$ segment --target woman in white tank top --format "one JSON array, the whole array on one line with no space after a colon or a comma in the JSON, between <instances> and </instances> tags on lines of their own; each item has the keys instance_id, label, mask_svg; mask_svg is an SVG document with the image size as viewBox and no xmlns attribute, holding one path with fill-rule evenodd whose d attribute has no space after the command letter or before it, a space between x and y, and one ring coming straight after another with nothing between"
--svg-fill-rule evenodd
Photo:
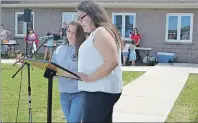
<instances>
[{"instance_id":1,"label":"woman in white tank top","mask_svg":"<svg viewBox=\"0 0 198 123\"><path fill-rule=\"evenodd\" d=\"M108 123L112 122L112 118L113 108L114 105L118 100L121 94L123 84L122 80L121 61L121 39L116 29L112 23L106 12L98 3L91 1L83 1L78 5L77 9L78 19L82 26L85 32L91 32L90 36L86 39L84 43L80 46L79 50L78 69L79 73L78 74L82 80L78 82L78 89L81 91L85 91L85 104L83 112L83 122L91 122L89 123L98 122L103 122Z\"/></svg>"}]
</instances>

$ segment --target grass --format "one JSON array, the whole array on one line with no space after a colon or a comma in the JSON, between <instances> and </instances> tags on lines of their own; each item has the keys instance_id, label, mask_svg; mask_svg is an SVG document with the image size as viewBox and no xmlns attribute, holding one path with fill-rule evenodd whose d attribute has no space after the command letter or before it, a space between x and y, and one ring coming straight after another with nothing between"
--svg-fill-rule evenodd
<instances>
[{"instance_id":1,"label":"grass","mask_svg":"<svg viewBox=\"0 0 198 123\"><path fill-rule=\"evenodd\" d=\"M12 67L11 65L7 64L2 64L2 70L1 68L2 76L2 114L2 118L4 122L13 122L15 121L16 113L18 98L18 94L20 87L20 78L21 74L20 71L14 79L10 77L16 72L19 67L19 66ZM47 81L48 80L43 77L43 72L37 68L33 68L33 70L31 70L31 77L32 97L32 103L33 117L33 121L37 122L40 121L45 121L47 114L46 116L47 102L47 88L48 84ZM22 84L21 97L19 113L18 122L23 122L28 121L28 104L27 89L28 85L27 80L27 67L24 67ZM53 93L53 110L54 120L58 122L63 121L63 117L62 113L58 114L60 111L59 98L59 94L57 88L57 81L54 82Z\"/></svg>"},{"instance_id":2,"label":"grass","mask_svg":"<svg viewBox=\"0 0 198 123\"><path fill-rule=\"evenodd\" d=\"M174 105L174 106L169 114L168 118L167 118L166 122L198 122L198 74L190 74L190 75L180 95L176 101Z\"/></svg>"},{"instance_id":3,"label":"grass","mask_svg":"<svg viewBox=\"0 0 198 123\"><path fill-rule=\"evenodd\" d=\"M5 122L15 122L17 105L20 86L20 82L21 74L20 71L15 78L11 78L12 75L18 70L19 66L14 66L14 67L9 64L2 64L1 67L2 85L1 83L2 99L2 121ZM34 67L31 71L31 75L32 103L33 118L33 122L45 122L47 118L47 88L48 84L47 80L43 76L43 71ZM24 67L23 71L21 95L20 105L19 109L18 122L28 122L28 94L27 89L28 85L27 80L27 67ZM59 101L59 94L57 85L57 81L53 81L53 104L52 111L53 109L52 116L53 122L63 122L65 121ZM125 85L133 80L143 74L143 72L123 72L124 85Z\"/></svg>"},{"instance_id":4,"label":"grass","mask_svg":"<svg viewBox=\"0 0 198 123\"><path fill-rule=\"evenodd\" d=\"M142 75L144 72L130 72L127 71L123 72L123 82L124 86L135 79Z\"/></svg>"}]
</instances>

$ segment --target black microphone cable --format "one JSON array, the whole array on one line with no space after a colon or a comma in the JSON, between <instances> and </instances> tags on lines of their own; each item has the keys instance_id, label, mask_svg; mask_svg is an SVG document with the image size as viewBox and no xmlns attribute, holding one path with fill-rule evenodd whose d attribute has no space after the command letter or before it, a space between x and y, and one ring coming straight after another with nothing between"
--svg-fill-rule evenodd
<instances>
[{"instance_id":1,"label":"black microphone cable","mask_svg":"<svg viewBox=\"0 0 198 123\"><path fill-rule=\"evenodd\" d=\"M15 123L17 123L18 119L19 108L20 102L21 91L22 85L22 80L23 76L22 78L23 72L23 67L21 71L20 85L19 95L18 99L18 103L17 110L16 119Z\"/></svg>"}]
</instances>

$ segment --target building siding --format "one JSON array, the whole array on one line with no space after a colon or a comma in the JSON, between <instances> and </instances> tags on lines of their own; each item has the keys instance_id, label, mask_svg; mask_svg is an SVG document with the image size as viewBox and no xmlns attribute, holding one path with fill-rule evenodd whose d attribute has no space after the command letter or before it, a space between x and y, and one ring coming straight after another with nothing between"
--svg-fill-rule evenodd
<instances>
[{"instance_id":1,"label":"building siding","mask_svg":"<svg viewBox=\"0 0 198 123\"><path fill-rule=\"evenodd\" d=\"M143 47L150 47L155 49L151 52L151 55L155 55L158 52L171 52L176 53L176 61L179 62L198 63L198 34L197 36L198 30L198 9L190 9L186 10L182 9L106 9L108 13L108 14L111 18L113 12L120 12L122 13L127 12L136 13L136 26L138 29L142 39L141 40L140 46ZM193 40L192 44L170 44L165 42L166 17L166 13L194 13L193 28ZM76 10L74 9L31 9L34 11L35 21L35 32L40 36L45 35L47 31L49 31L58 32L61 27L62 23L62 12L71 12ZM21 11L23 11L23 9L2 9L1 18L1 22L6 26L4 27L11 31L14 37L14 12ZM17 39L20 44L20 47L24 47L23 44L24 44L22 40L21 39ZM39 51L43 53L43 49Z\"/></svg>"},{"instance_id":2,"label":"building siding","mask_svg":"<svg viewBox=\"0 0 198 123\"><path fill-rule=\"evenodd\" d=\"M108 9L108 13L117 12L122 12L120 13L128 12L132 12L136 13L136 26L138 29L142 39L141 40L140 46L143 47L147 47L154 48L154 49L151 53L151 55L156 55L157 52L171 52L176 53L176 61L179 62L198 63L198 34L197 36L198 30L198 9L187 10L175 9L163 9L165 10L159 9L112 9ZM165 42L166 21L166 13L194 13L193 28L193 37L192 44L172 44Z\"/></svg>"},{"instance_id":3,"label":"building siding","mask_svg":"<svg viewBox=\"0 0 198 123\"><path fill-rule=\"evenodd\" d=\"M38 36L42 36L46 35L47 32L50 31L54 33L58 33L62 26L62 12L67 12L74 11L74 9L32 9L32 12L34 12L34 30L37 35L38 33ZM24 52L25 50L25 45L23 39L23 37L15 37L15 12L22 12L25 10L23 9L2 9L1 17L1 22L4 26L4 27L12 32L12 36L11 34L12 39L15 39L19 44L20 49ZM44 48L42 48L37 52L42 53L44 52ZM41 41L40 44L42 43Z\"/></svg>"},{"instance_id":4,"label":"building siding","mask_svg":"<svg viewBox=\"0 0 198 123\"><path fill-rule=\"evenodd\" d=\"M112 3L197 3L198 1L198 0L96 0L97 2ZM27 4L36 3L36 4L43 3L78 3L82 1L83 0L53 0L55 1L49 0L33 0L35 1L29 0L19 0L15 1L11 0L2 0L2 4L18 4L23 3Z\"/></svg>"}]
</instances>

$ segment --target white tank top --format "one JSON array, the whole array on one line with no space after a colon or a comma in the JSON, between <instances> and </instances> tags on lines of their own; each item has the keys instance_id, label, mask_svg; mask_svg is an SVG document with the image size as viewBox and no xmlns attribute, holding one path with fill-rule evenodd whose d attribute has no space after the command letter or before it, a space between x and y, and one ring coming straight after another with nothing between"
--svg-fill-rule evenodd
<instances>
[{"instance_id":1,"label":"white tank top","mask_svg":"<svg viewBox=\"0 0 198 123\"><path fill-rule=\"evenodd\" d=\"M82 91L95 92L117 93L121 93L122 91L123 84L122 79L121 59L121 50L119 50L118 61L118 66L107 76L99 80L92 82L90 82L78 81L78 89ZM100 27L98 28L90 34L90 35L80 47L79 50L78 67L78 71L89 75L97 70L104 62L104 61L101 55L94 45L93 42L95 35L95 34L99 28L103 28L105 27Z\"/></svg>"}]
</instances>

